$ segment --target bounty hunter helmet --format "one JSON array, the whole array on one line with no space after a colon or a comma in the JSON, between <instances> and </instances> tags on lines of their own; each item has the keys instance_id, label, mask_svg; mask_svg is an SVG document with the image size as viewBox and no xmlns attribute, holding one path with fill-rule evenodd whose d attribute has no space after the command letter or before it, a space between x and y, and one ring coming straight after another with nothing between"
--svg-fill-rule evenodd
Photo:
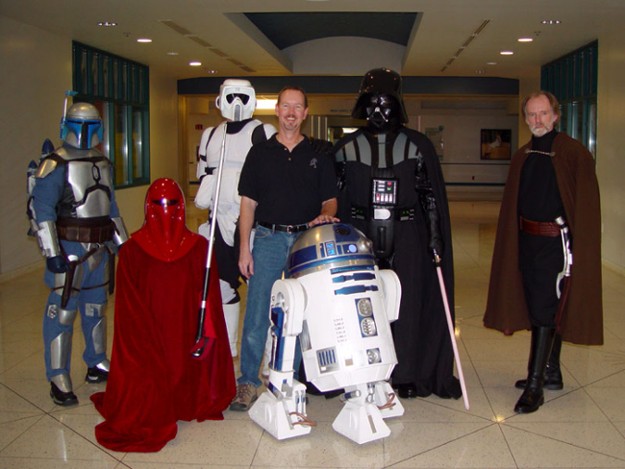
<instances>
[{"instance_id":1,"label":"bounty hunter helmet","mask_svg":"<svg viewBox=\"0 0 625 469\"><path fill-rule=\"evenodd\" d=\"M73 104L62 119L60 136L63 141L74 148L83 149L89 149L95 147L102 141L103 133L102 121L96 107L89 103L82 102Z\"/></svg>"},{"instance_id":2,"label":"bounty hunter helmet","mask_svg":"<svg viewBox=\"0 0 625 469\"><path fill-rule=\"evenodd\" d=\"M216 106L220 110L223 117L232 121L240 121L251 118L254 112L256 105L256 100L255 91L250 82L246 80L236 79L226 79L220 87L220 94L216 99Z\"/></svg>"},{"instance_id":3,"label":"bounty hunter helmet","mask_svg":"<svg viewBox=\"0 0 625 469\"><path fill-rule=\"evenodd\" d=\"M356 119L365 119L375 126L381 129L388 126L403 124L408 122L401 91L401 76L395 71L385 68L379 68L368 71L363 78L359 91L359 96L352 112L352 117Z\"/></svg>"}]
</instances>

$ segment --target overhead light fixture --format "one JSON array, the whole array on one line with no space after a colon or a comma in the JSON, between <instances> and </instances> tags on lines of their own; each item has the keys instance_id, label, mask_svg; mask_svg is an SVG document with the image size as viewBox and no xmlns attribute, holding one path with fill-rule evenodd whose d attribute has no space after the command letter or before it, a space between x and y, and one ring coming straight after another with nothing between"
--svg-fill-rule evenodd
<instances>
[{"instance_id":1,"label":"overhead light fixture","mask_svg":"<svg viewBox=\"0 0 625 469\"><path fill-rule=\"evenodd\" d=\"M111 21L101 21L97 23L98 26L105 27L113 27L117 26L117 22Z\"/></svg>"},{"instance_id":2,"label":"overhead light fixture","mask_svg":"<svg viewBox=\"0 0 625 469\"><path fill-rule=\"evenodd\" d=\"M521 37L517 39L518 42L525 43L533 42L533 38L531 37Z\"/></svg>"},{"instance_id":3,"label":"overhead light fixture","mask_svg":"<svg viewBox=\"0 0 625 469\"><path fill-rule=\"evenodd\" d=\"M541 23L547 25L554 25L561 24L561 20L555 19L544 19L546 20L542 20Z\"/></svg>"},{"instance_id":4,"label":"overhead light fixture","mask_svg":"<svg viewBox=\"0 0 625 469\"><path fill-rule=\"evenodd\" d=\"M502 50L501 52L500 50L500 55L509 56L514 54L514 52L510 50Z\"/></svg>"},{"instance_id":5,"label":"overhead light fixture","mask_svg":"<svg viewBox=\"0 0 625 469\"><path fill-rule=\"evenodd\" d=\"M152 39L148 38L139 38L138 37L137 42L142 43L151 43L152 41Z\"/></svg>"},{"instance_id":6,"label":"overhead light fixture","mask_svg":"<svg viewBox=\"0 0 625 469\"><path fill-rule=\"evenodd\" d=\"M171 56L175 56L179 55L179 53L175 51L169 51L171 52L167 52L167 55Z\"/></svg>"},{"instance_id":7,"label":"overhead light fixture","mask_svg":"<svg viewBox=\"0 0 625 469\"><path fill-rule=\"evenodd\" d=\"M492 66L497 65L497 62L491 61L487 62L486 61L486 65Z\"/></svg>"},{"instance_id":8,"label":"overhead light fixture","mask_svg":"<svg viewBox=\"0 0 625 469\"><path fill-rule=\"evenodd\" d=\"M189 65L193 67L197 67L202 65L202 63L198 61L193 61L189 62Z\"/></svg>"}]
</instances>

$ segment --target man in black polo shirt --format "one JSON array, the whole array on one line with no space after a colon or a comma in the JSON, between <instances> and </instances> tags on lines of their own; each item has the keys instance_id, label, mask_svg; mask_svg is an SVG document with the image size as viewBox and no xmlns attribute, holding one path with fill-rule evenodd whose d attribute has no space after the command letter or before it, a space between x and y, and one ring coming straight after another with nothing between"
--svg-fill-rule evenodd
<instances>
[{"instance_id":1,"label":"man in black polo shirt","mask_svg":"<svg viewBox=\"0 0 625 469\"><path fill-rule=\"evenodd\" d=\"M241 347L241 375L237 381L237 394L230 407L231 410L246 411L257 398L256 388L260 386L259 371L262 361L269 324L269 310L271 289L275 281L281 278L290 249L300 232L319 224L339 221L335 217L337 205L334 169L330 157L315 150L308 139L301 132L301 126L308 113L307 97L302 89L295 87L286 87L279 94L276 109L279 124L278 133L268 140L252 147L243 166L239 183L239 193L241 197L241 208L239 221L240 241L239 267L243 276L249 280ZM254 227L253 251L251 244L251 235Z\"/></svg>"}]
</instances>

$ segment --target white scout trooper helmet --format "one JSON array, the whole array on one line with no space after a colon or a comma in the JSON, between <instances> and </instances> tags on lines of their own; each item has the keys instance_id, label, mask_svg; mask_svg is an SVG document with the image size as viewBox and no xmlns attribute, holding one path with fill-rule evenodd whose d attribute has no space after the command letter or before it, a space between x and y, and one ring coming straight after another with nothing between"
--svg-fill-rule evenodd
<instances>
[{"instance_id":1,"label":"white scout trooper helmet","mask_svg":"<svg viewBox=\"0 0 625 469\"><path fill-rule=\"evenodd\" d=\"M220 94L216 99L216 106L220 110L223 117L232 121L240 121L251 118L254 112L256 105L256 98L254 89L249 81L240 79L226 79L220 87Z\"/></svg>"}]
</instances>

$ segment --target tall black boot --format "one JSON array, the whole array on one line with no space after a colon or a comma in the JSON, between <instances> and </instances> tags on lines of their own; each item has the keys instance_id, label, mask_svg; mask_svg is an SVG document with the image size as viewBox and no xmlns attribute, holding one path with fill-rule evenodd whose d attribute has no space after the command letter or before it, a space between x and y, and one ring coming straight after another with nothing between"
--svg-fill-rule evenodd
<instances>
[{"instance_id":1,"label":"tall black boot","mask_svg":"<svg viewBox=\"0 0 625 469\"><path fill-rule=\"evenodd\" d=\"M560 356L562 344L562 339L561 335L556 333L549 359L547 363L543 388L550 390L563 390L563 380L560 365ZM519 389L524 389L527 383L527 379L522 379L515 382L515 387ZM528 365L528 375L530 370L531 356Z\"/></svg>"},{"instance_id":2,"label":"tall black boot","mask_svg":"<svg viewBox=\"0 0 625 469\"><path fill-rule=\"evenodd\" d=\"M544 402L543 386L545 379L545 371L555 337L555 329L548 327L532 327L532 344L530 368L525 389L515 406L515 412L520 413L528 413L535 412Z\"/></svg>"}]
</instances>

